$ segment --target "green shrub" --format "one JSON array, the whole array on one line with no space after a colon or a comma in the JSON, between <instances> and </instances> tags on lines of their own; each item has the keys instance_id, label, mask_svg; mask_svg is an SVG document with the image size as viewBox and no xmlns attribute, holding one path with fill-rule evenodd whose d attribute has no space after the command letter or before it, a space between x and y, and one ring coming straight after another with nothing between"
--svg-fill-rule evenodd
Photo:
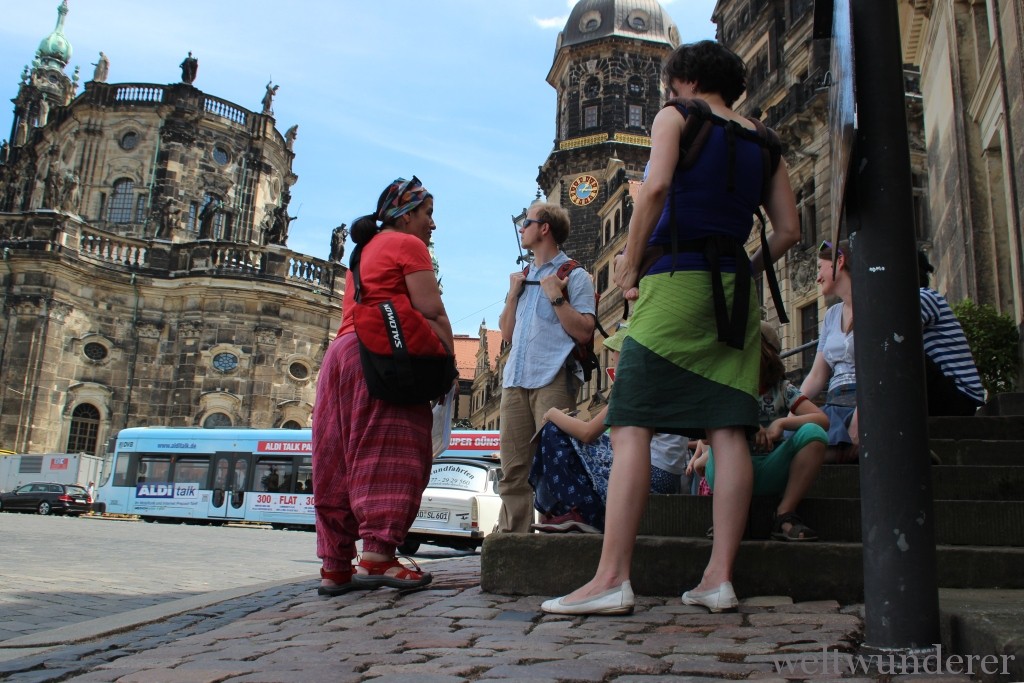
<instances>
[{"instance_id":1,"label":"green shrub","mask_svg":"<svg viewBox=\"0 0 1024 683\"><path fill-rule=\"evenodd\" d=\"M1015 322L1010 316L999 314L993 306L987 304L977 305L968 298L952 307L963 328L983 384L988 391L990 398L998 393L1012 391L1015 386L1020 366L1019 347L1019 334Z\"/></svg>"}]
</instances>

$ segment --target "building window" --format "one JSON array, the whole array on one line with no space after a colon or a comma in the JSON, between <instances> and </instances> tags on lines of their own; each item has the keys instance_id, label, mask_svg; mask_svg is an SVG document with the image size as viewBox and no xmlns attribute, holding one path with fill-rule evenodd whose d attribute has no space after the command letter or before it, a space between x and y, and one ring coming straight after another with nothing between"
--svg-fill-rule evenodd
<instances>
[{"instance_id":1,"label":"building window","mask_svg":"<svg viewBox=\"0 0 1024 683\"><path fill-rule=\"evenodd\" d=\"M215 162L220 165L226 165L230 159L230 155L228 153L223 147L219 146L215 146L212 155Z\"/></svg>"},{"instance_id":2,"label":"building window","mask_svg":"<svg viewBox=\"0 0 1024 683\"><path fill-rule=\"evenodd\" d=\"M224 427L231 427L232 423L231 418L226 414L219 412L215 412L206 417L203 423L203 427L208 429Z\"/></svg>"},{"instance_id":3,"label":"building window","mask_svg":"<svg viewBox=\"0 0 1024 683\"><path fill-rule=\"evenodd\" d=\"M639 97L643 96L644 90L644 82L639 76L634 76L629 79L627 86L627 91L630 96L635 97Z\"/></svg>"},{"instance_id":4,"label":"building window","mask_svg":"<svg viewBox=\"0 0 1024 683\"><path fill-rule=\"evenodd\" d=\"M598 97L600 92L600 83L599 79L595 77L591 77L587 81L584 87L584 96L589 99L592 99Z\"/></svg>"},{"instance_id":5,"label":"building window","mask_svg":"<svg viewBox=\"0 0 1024 683\"><path fill-rule=\"evenodd\" d=\"M584 108L584 128L594 128L598 126L598 106L588 106Z\"/></svg>"},{"instance_id":6,"label":"building window","mask_svg":"<svg viewBox=\"0 0 1024 683\"><path fill-rule=\"evenodd\" d=\"M800 224L801 235L803 244L817 245L819 236L816 217L815 189L813 179L804 184L796 195Z\"/></svg>"},{"instance_id":7,"label":"building window","mask_svg":"<svg viewBox=\"0 0 1024 683\"><path fill-rule=\"evenodd\" d=\"M215 355L212 360L213 367L220 372L227 373L237 369L238 365L238 357L231 353L227 352L223 352Z\"/></svg>"},{"instance_id":8,"label":"building window","mask_svg":"<svg viewBox=\"0 0 1024 683\"><path fill-rule=\"evenodd\" d=\"M109 203L109 208L108 221L115 223L129 223L132 219L134 183L131 179L125 178L117 180L114 184L111 199Z\"/></svg>"},{"instance_id":9,"label":"building window","mask_svg":"<svg viewBox=\"0 0 1024 683\"><path fill-rule=\"evenodd\" d=\"M198 212L198 204L195 202L190 202L187 221L187 229L192 232L195 232L197 228L196 224Z\"/></svg>"},{"instance_id":10,"label":"building window","mask_svg":"<svg viewBox=\"0 0 1024 683\"><path fill-rule=\"evenodd\" d=\"M813 341L817 338L818 330L818 306L816 301L809 305L805 306L800 309L801 330L800 333L800 346ZM817 351L816 346L812 346L801 352L801 359L802 371L805 376L809 373L813 364Z\"/></svg>"},{"instance_id":11,"label":"building window","mask_svg":"<svg viewBox=\"0 0 1024 683\"><path fill-rule=\"evenodd\" d=\"M120 138L119 144L122 149L129 151L135 148L138 143L138 135L134 132L127 132Z\"/></svg>"},{"instance_id":12,"label":"building window","mask_svg":"<svg viewBox=\"0 0 1024 683\"><path fill-rule=\"evenodd\" d=\"M628 127L639 128L644 126L643 113L643 107L640 105L629 105L628 110Z\"/></svg>"},{"instance_id":13,"label":"building window","mask_svg":"<svg viewBox=\"0 0 1024 683\"><path fill-rule=\"evenodd\" d=\"M108 355L108 350L105 345L97 342L89 342L84 345L83 352L86 357L90 360L98 362L105 360Z\"/></svg>"},{"instance_id":14,"label":"building window","mask_svg":"<svg viewBox=\"0 0 1024 683\"><path fill-rule=\"evenodd\" d=\"M135 223L144 223L146 204L146 197L143 195L138 195L136 203Z\"/></svg>"},{"instance_id":15,"label":"building window","mask_svg":"<svg viewBox=\"0 0 1024 683\"><path fill-rule=\"evenodd\" d=\"M597 289L598 293L603 293L609 288L609 266L605 266L598 271L597 282Z\"/></svg>"},{"instance_id":16,"label":"building window","mask_svg":"<svg viewBox=\"0 0 1024 683\"><path fill-rule=\"evenodd\" d=\"M293 379L300 380L304 380L308 378L310 374L309 366L301 362L294 362L289 365L288 372Z\"/></svg>"},{"instance_id":17,"label":"building window","mask_svg":"<svg viewBox=\"0 0 1024 683\"><path fill-rule=\"evenodd\" d=\"M225 226L225 211L217 211L213 218L212 230L208 237L212 239L222 239ZM223 202L220 197L208 193L204 195L202 207L199 211L200 217L205 209L210 202L219 202L223 207Z\"/></svg>"},{"instance_id":18,"label":"building window","mask_svg":"<svg viewBox=\"0 0 1024 683\"><path fill-rule=\"evenodd\" d=\"M302 429L301 425L297 422L293 420L289 420L282 425L282 429Z\"/></svg>"},{"instance_id":19,"label":"building window","mask_svg":"<svg viewBox=\"0 0 1024 683\"><path fill-rule=\"evenodd\" d=\"M83 453L96 454L97 436L100 419L99 409L88 403L82 403L73 410L66 451L70 453Z\"/></svg>"}]
</instances>

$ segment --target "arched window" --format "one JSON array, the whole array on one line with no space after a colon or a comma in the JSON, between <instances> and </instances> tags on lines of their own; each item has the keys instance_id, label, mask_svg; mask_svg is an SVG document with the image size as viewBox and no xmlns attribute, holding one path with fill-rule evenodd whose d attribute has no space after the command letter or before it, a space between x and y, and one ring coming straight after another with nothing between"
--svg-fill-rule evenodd
<instances>
[{"instance_id":1,"label":"arched window","mask_svg":"<svg viewBox=\"0 0 1024 683\"><path fill-rule=\"evenodd\" d=\"M225 219L225 213L222 211L217 211L213 216L211 233L207 236L213 239L227 239L224 235ZM199 211L199 217L201 221L203 216L203 212L211 202L213 202L223 207L223 202L222 198L214 194L206 193L201 207ZM200 232L202 232L202 226L200 226Z\"/></svg>"},{"instance_id":2,"label":"arched window","mask_svg":"<svg viewBox=\"0 0 1024 683\"><path fill-rule=\"evenodd\" d=\"M203 423L204 428L232 427L232 419L227 415L220 412L215 412L206 417Z\"/></svg>"},{"instance_id":3,"label":"arched window","mask_svg":"<svg viewBox=\"0 0 1024 683\"><path fill-rule=\"evenodd\" d=\"M282 425L282 428L287 429L302 429L301 425L297 422L293 420L289 420Z\"/></svg>"},{"instance_id":4,"label":"arched window","mask_svg":"<svg viewBox=\"0 0 1024 683\"><path fill-rule=\"evenodd\" d=\"M131 179L123 178L116 181L113 186L113 190L109 206L108 221L115 223L129 223L132 219L132 212L134 201L134 183Z\"/></svg>"},{"instance_id":5,"label":"arched window","mask_svg":"<svg viewBox=\"0 0 1024 683\"><path fill-rule=\"evenodd\" d=\"M70 453L78 453L83 452L91 454L96 454L97 436L100 419L99 409L88 403L82 403L73 410L66 451Z\"/></svg>"}]
</instances>

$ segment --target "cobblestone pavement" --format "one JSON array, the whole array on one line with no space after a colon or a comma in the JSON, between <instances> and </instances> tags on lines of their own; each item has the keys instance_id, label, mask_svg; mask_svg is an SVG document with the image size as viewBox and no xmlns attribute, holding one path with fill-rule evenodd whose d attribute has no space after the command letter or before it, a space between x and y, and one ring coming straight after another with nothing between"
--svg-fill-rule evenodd
<instances>
[{"instance_id":1,"label":"cobblestone pavement","mask_svg":"<svg viewBox=\"0 0 1024 683\"><path fill-rule=\"evenodd\" d=\"M280 558L300 558L304 563L294 570L303 577L245 597L217 602L119 633L41 649L13 649L0 641L0 679L17 683L68 681L102 683L257 683L387 681L426 683L500 680L654 682L665 680L815 680L830 679L901 680L890 668L864 670L856 652L862 631L861 606L843 607L832 601L796 603L785 597L744 598L737 613L710 615L704 609L682 605L678 597L639 597L635 614L621 617L571 617L542 615L538 605L549 596L516 597L485 594L479 588L479 554L428 561L436 579L430 589L404 595L389 588L325 599L315 594L315 558L292 555L287 541L272 542L273 554L252 539L263 539L258 530L241 529L238 537L260 547L248 550L267 557L266 566L236 566L235 573L253 582L266 580ZM167 548L161 544L149 549L151 570L176 587L170 598L209 589L216 583L208 576L205 581L157 560ZM101 528L109 522L66 519L62 547L81 541L67 530ZM233 542L214 534L199 545L231 555ZM139 601L154 597L141 592L142 581L122 570L127 589L139 591ZM916 676L913 681L968 681L968 676ZM4 581L15 559L4 557L0 562ZM56 567L34 581L49 581L61 573ZM57 602L60 592L52 585L46 590ZM298 544L312 543L312 534L303 535ZM230 531L185 527L186 531ZM11 523L2 519L4 538ZM286 562L272 571L288 572ZM20 580L33 586L32 574ZM190 547L199 536L187 536ZM78 589L88 595L88 583Z\"/></svg>"},{"instance_id":2,"label":"cobblestone pavement","mask_svg":"<svg viewBox=\"0 0 1024 683\"><path fill-rule=\"evenodd\" d=\"M0 678L19 683L61 681L100 683L258 683L388 681L427 683L512 680L649 682L754 679L767 680L892 679L877 672L852 671L847 659L858 645L862 623L858 607L844 608L833 602L795 603L784 597L747 598L737 613L710 615L703 609L682 605L678 598L639 597L635 614L622 617L565 617L540 614L541 596L519 597L485 594L478 589L479 555L438 561L432 589L403 595L389 588L325 599L316 595L312 582L287 584L249 599L230 601L128 633L0 664ZM967 681L967 676L917 677L913 680Z\"/></svg>"},{"instance_id":3,"label":"cobblestone pavement","mask_svg":"<svg viewBox=\"0 0 1024 683\"><path fill-rule=\"evenodd\" d=\"M313 533L249 527L212 527L174 524L148 524L143 522L86 516L78 518L1 513L0 526L0 641L29 633L213 591L270 581L314 575L319 567Z\"/></svg>"}]
</instances>

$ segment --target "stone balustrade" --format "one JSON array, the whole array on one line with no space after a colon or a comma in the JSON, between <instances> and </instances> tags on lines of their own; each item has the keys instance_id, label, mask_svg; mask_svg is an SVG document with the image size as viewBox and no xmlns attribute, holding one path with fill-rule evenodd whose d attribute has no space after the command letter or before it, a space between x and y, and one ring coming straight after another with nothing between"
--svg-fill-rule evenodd
<instances>
[{"instance_id":1,"label":"stone balustrade","mask_svg":"<svg viewBox=\"0 0 1024 683\"><path fill-rule=\"evenodd\" d=\"M116 271L139 273L153 278L214 277L247 278L277 281L316 293L342 294L345 268L340 265L294 252L278 245L262 246L236 242L205 240L176 243L167 241L126 237L92 227L67 214L49 209L26 213L0 213L0 248L10 258L27 251L50 251Z\"/></svg>"}]
</instances>

